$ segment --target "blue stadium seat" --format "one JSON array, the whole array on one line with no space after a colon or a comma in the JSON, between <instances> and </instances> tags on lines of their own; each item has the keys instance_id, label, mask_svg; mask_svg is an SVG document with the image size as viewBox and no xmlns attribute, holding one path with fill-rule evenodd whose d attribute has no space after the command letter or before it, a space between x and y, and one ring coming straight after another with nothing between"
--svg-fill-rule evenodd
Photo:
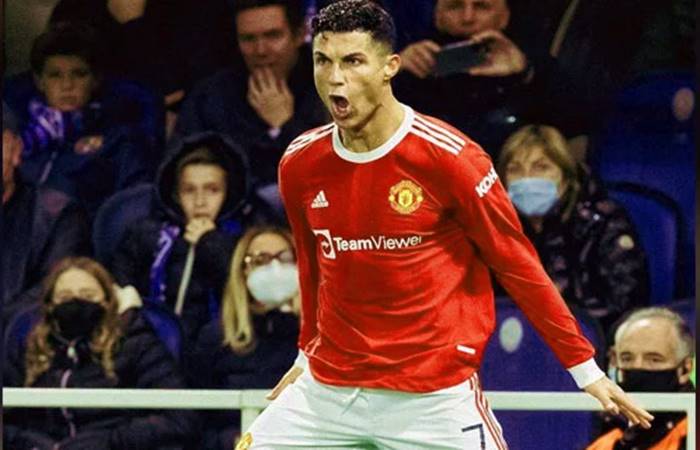
<instances>
[{"instance_id":1,"label":"blue stadium seat","mask_svg":"<svg viewBox=\"0 0 700 450\"><path fill-rule=\"evenodd\" d=\"M570 375L561 365L530 324L520 309L508 298L496 298L497 325L486 351L480 370L484 390L523 391L579 391ZM586 412L538 412L494 411L503 428L505 437L511 449L532 450L554 450L584 448L594 434L594 414ZM602 357L604 349L604 339L598 323L583 311L574 310L574 314L578 320L584 333L596 348L598 357Z\"/></svg>"},{"instance_id":2,"label":"blue stadium seat","mask_svg":"<svg viewBox=\"0 0 700 450\"><path fill-rule=\"evenodd\" d=\"M697 336L696 311L697 306L695 298L689 298L677 300L667 305L671 309L681 315L695 337Z\"/></svg>"},{"instance_id":3,"label":"blue stadium seat","mask_svg":"<svg viewBox=\"0 0 700 450\"><path fill-rule=\"evenodd\" d=\"M32 302L17 310L12 316L7 318L6 326L3 337L3 345L6 352L18 351L25 346L26 340L30 332L38 322L40 317L39 313L40 305L38 302Z\"/></svg>"},{"instance_id":4,"label":"blue stadium seat","mask_svg":"<svg viewBox=\"0 0 700 450\"><path fill-rule=\"evenodd\" d=\"M142 309L143 313L148 321L155 330L160 339L179 364L182 362L183 354L183 335L182 326L179 318L170 310L163 305L150 302L144 302Z\"/></svg>"},{"instance_id":5,"label":"blue stadium seat","mask_svg":"<svg viewBox=\"0 0 700 450\"><path fill-rule=\"evenodd\" d=\"M648 74L632 82L622 90L617 99L615 110L601 133L594 138L590 161L592 168L606 182L629 182L647 186L662 192L678 203L681 215L680 248L678 270L681 283L677 288L679 296L692 296L695 291L695 160L694 127L696 114L693 101L696 92L695 74L691 72L660 72ZM674 114L673 103L686 105L684 114ZM676 107L675 112L685 109Z\"/></svg>"},{"instance_id":6,"label":"blue stadium seat","mask_svg":"<svg viewBox=\"0 0 700 450\"><path fill-rule=\"evenodd\" d=\"M151 211L153 199L155 194L153 185L149 183L142 183L115 193L103 203L97 211L93 227L93 245L96 259L109 268L112 256L120 242L123 235L129 225L137 220L148 216Z\"/></svg>"},{"instance_id":7,"label":"blue stadium seat","mask_svg":"<svg viewBox=\"0 0 700 450\"><path fill-rule=\"evenodd\" d=\"M663 193L647 187L632 183L618 182L607 185L609 196L624 206L637 231L640 238L642 247L646 254L650 278L650 299L652 304L666 303L673 299L675 294L679 240L680 226L680 211L675 202Z\"/></svg>"}]
</instances>

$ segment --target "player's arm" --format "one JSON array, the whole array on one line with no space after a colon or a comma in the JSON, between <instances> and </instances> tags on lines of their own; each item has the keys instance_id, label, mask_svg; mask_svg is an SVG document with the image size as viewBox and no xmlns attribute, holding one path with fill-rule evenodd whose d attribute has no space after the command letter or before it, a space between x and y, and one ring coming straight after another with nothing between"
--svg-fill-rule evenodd
<instances>
[{"instance_id":1,"label":"player's arm","mask_svg":"<svg viewBox=\"0 0 700 450\"><path fill-rule=\"evenodd\" d=\"M307 345L317 334L316 312L317 308L318 269L316 257L316 239L307 223L299 190L300 180L305 179L299 174L295 174L292 168L288 166L287 160L283 157L279 169L280 191L294 239L299 277L301 304L300 330L298 343L299 347L299 353L293 365L268 395L268 399L273 400L290 384L294 382L308 367L308 360L304 352Z\"/></svg>"},{"instance_id":2,"label":"player's arm","mask_svg":"<svg viewBox=\"0 0 700 450\"><path fill-rule=\"evenodd\" d=\"M473 143L468 143L459 156L445 155L446 162L443 166L446 176L444 180L455 210L457 220L463 225L469 239L478 249L481 256L493 271L498 280L522 310L562 364L570 373L579 387L597 398L605 408L611 411L619 410L633 422L648 426L652 416L632 402L623 391L608 379L594 361L594 349L582 333L577 322L542 266L534 248L524 234L516 213L503 186L498 179L490 158Z\"/></svg>"}]
</instances>

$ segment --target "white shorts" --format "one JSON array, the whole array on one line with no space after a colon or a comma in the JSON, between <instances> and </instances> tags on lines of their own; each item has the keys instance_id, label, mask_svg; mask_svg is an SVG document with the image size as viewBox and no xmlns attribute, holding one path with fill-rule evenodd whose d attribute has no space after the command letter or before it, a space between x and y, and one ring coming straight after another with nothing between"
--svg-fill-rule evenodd
<instances>
[{"instance_id":1,"label":"white shorts","mask_svg":"<svg viewBox=\"0 0 700 450\"><path fill-rule=\"evenodd\" d=\"M459 385L428 393L409 393L380 389L351 388L326 385L314 380L307 370L262 412L243 436L237 450L333 449L432 450L507 450L501 428L494 416L480 387L477 374Z\"/></svg>"}]
</instances>

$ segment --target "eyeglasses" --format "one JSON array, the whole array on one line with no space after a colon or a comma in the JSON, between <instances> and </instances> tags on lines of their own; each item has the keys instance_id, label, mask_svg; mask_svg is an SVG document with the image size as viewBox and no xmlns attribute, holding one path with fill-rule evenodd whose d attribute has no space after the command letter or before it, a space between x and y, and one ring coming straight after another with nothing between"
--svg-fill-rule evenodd
<instances>
[{"instance_id":1,"label":"eyeglasses","mask_svg":"<svg viewBox=\"0 0 700 450\"><path fill-rule=\"evenodd\" d=\"M250 267L256 267L265 265L270 263L275 259L282 263L296 263L295 253L290 249L286 249L274 254L263 252L257 253L253 255L246 255L243 262Z\"/></svg>"}]
</instances>

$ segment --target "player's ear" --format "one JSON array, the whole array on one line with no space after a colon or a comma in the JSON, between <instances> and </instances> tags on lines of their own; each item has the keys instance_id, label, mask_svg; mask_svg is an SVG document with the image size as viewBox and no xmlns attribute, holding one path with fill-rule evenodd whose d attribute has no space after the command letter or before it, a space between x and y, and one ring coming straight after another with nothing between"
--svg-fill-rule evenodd
<instances>
[{"instance_id":1,"label":"player's ear","mask_svg":"<svg viewBox=\"0 0 700 450\"><path fill-rule=\"evenodd\" d=\"M389 82L398 72L400 68L401 62L400 56L395 53L391 53L386 56L386 62L384 66L384 81Z\"/></svg>"}]
</instances>

